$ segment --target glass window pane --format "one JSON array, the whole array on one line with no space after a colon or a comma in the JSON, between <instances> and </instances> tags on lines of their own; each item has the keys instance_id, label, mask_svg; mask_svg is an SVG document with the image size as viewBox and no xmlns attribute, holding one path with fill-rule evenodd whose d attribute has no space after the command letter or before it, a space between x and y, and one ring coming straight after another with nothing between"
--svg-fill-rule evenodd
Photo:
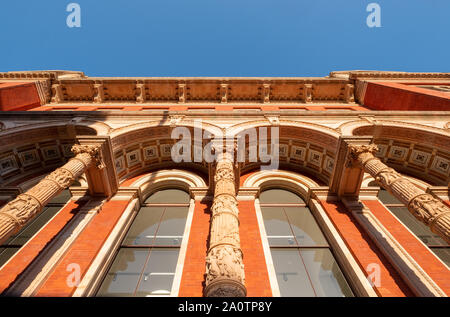
<instances>
[{"instance_id":1,"label":"glass window pane","mask_svg":"<svg viewBox=\"0 0 450 317\"><path fill-rule=\"evenodd\" d=\"M49 203L56 204L65 204L70 200L71 196L71 194L69 190L63 190L59 195L52 199Z\"/></svg>"},{"instance_id":2,"label":"glass window pane","mask_svg":"<svg viewBox=\"0 0 450 317\"><path fill-rule=\"evenodd\" d=\"M151 245L153 242L155 233L156 233L162 215L164 211L167 207L142 207L133 222L131 226L123 243L125 245Z\"/></svg>"},{"instance_id":3,"label":"glass window pane","mask_svg":"<svg viewBox=\"0 0 450 317\"><path fill-rule=\"evenodd\" d=\"M281 296L286 297L308 297L315 296L314 292L299 254L298 249L285 249L271 248L271 252L276 274Z\"/></svg>"},{"instance_id":4,"label":"glass window pane","mask_svg":"<svg viewBox=\"0 0 450 317\"><path fill-rule=\"evenodd\" d=\"M120 249L110 269L97 294L97 296L133 296L139 280L145 262L150 250L132 249Z\"/></svg>"},{"instance_id":5,"label":"glass window pane","mask_svg":"<svg viewBox=\"0 0 450 317\"><path fill-rule=\"evenodd\" d=\"M8 240L7 244L23 245L37 233L55 214L59 212L60 207L47 207L42 210L42 212L36 216L33 220L20 231L15 235Z\"/></svg>"},{"instance_id":6,"label":"glass window pane","mask_svg":"<svg viewBox=\"0 0 450 317\"><path fill-rule=\"evenodd\" d=\"M343 274L329 249L301 249L300 252L307 269L316 294L320 297L337 297L354 296Z\"/></svg>"},{"instance_id":7,"label":"glass window pane","mask_svg":"<svg viewBox=\"0 0 450 317\"><path fill-rule=\"evenodd\" d=\"M328 245L328 244L315 219L307 207L282 207L286 213L297 241L299 245L307 246L314 245Z\"/></svg>"},{"instance_id":8,"label":"glass window pane","mask_svg":"<svg viewBox=\"0 0 450 317\"><path fill-rule=\"evenodd\" d=\"M305 203L304 200L294 193L291 192L287 190L281 189L271 189L262 192L259 197L260 203L264 204L265 203L277 204L296 203Z\"/></svg>"},{"instance_id":9,"label":"glass window pane","mask_svg":"<svg viewBox=\"0 0 450 317\"><path fill-rule=\"evenodd\" d=\"M450 248L431 248L431 249L446 265L450 267Z\"/></svg>"},{"instance_id":10,"label":"glass window pane","mask_svg":"<svg viewBox=\"0 0 450 317\"><path fill-rule=\"evenodd\" d=\"M431 231L428 227L413 216L406 207L389 207L393 214L407 227L420 239L427 245L449 245L445 241L436 234Z\"/></svg>"},{"instance_id":11,"label":"glass window pane","mask_svg":"<svg viewBox=\"0 0 450 317\"><path fill-rule=\"evenodd\" d=\"M139 286L139 289L135 296L143 297L151 295L151 296L162 295L170 295L173 282L174 276L173 274L153 274L149 273L144 275Z\"/></svg>"},{"instance_id":12,"label":"glass window pane","mask_svg":"<svg viewBox=\"0 0 450 317\"><path fill-rule=\"evenodd\" d=\"M7 248L0 248L0 267L4 265L20 248L18 247L11 247Z\"/></svg>"},{"instance_id":13,"label":"glass window pane","mask_svg":"<svg viewBox=\"0 0 450 317\"><path fill-rule=\"evenodd\" d=\"M168 295L171 291L174 274L175 272L179 254L179 249L159 248L153 248L151 252L150 257L138 290L137 296L156 295Z\"/></svg>"},{"instance_id":14,"label":"glass window pane","mask_svg":"<svg viewBox=\"0 0 450 317\"><path fill-rule=\"evenodd\" d=\"M378 195L379 200L385 204L402 204L401 202L386 190L381 188Z\"/></svg>"},{"instance_id":15,"label":"glass window pane","mask_svg":"<svg viewBox=\"0 0 450 317\"><path fill-rule=\"evenodd\" d=\"M285 214L283 211L282 207L262 207L261 209L264 221L265 228L269 241L269 245L294 245L295 241L291 230Z\"/></svg>"},{"instance_id":16,"label":"glass window pane","mask_svg":"<svg viewBox=\"0 0 450 317\"><path fill-rule=\"evenodd\" d=\"M182 237L185 229L187 216L189 208L187 207L166 207L162 220L159 226L154 244L157 245L181 245Z\"/></svg>"},{"instance_id":17,"label":"glass window pane","mask_svg":"<svg viewBox=\"0 0 450 317\"><path fill-rule=\"evenodd\" d=\"M164 204L185 203L189 203L190 199L190 197L188 193L182 190L176 189L167 189L165 190L161 190L156 192L149 197L145 200L145 203L157 203Z\"/></svg>"},{"instance_id":18,"label":"glass window pane","mask_svg":"<svg viewBox=\"0 0 450 317\"><path fill-rule=\"evenodd\" d=\"M162 273L175 273L179 252L179 248L153 248L150 255L150 258L145 271L147 273L153 272Z\"/></svg>"}]
</instances>

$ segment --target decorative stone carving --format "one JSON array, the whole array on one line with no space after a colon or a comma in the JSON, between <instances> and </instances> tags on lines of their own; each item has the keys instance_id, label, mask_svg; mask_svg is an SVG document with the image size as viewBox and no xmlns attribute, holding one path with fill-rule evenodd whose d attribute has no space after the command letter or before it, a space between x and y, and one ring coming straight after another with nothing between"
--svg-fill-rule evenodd
<instances>
[{"instance_id":1,"label":"decorative stone carving","mask_svg":"<svg viewBox=\"0 0 450 317\"><path fill-rule=\"evenodd\" d=\"M43 207L63 190L68 187L86 171L91 165L102 166L100 158L100 147L88 145L75 145L72 149L76 156L68 161L63 167L57 169L44 178L40 182L25 193L20 195L0 209L0 245L21 228L38 213L42 211Z\"/></svg>"},{"instance_id":2,"label":"decorative stone carving","mask_svg":"<svg viewBox=\"0 0 450 317\"><path fill-rule=\"evenodd\" d=\"M219 154L219 160L217 164L214 178L215 184L214 200L211 208L212 214L210 237L210 244L206 261L206 282L205 295L208 297L241 297L246 296L245 279L242 250L240 248L238 210L235 190L233 165L230 153Z\"/></svg>"},{"instance_id":3,"label":"decorative stone carving","mask_svg":"<svg viewBox=\"0 0 450 317\"><path fill-rule=\"evenodd\" d=\"M96 82L94 85L94 102L96 103L100 103L104 102L105 98L104 93L104 86L102 82Z\"/></svg>"},{"instance_id":4,"label":"decorative stone carving","mask_svg":"<svg viewBox=\"0 0 450 317\"><path fill-rule=\"evenodd\" d=\"M172 128L177 127L184 118L186 116L178 115L172 115L170 116L169 117L169 121L170 125Z\"/></svg>"},{"instance_id":5,"label":"decorative stone carving","mask_svg":"<svg viewBox=\"0 0 450 317\"><path fill-rule=\"evenodd\" d=\"M69 187L75 180L73 174L69 171L63 168L59 168L51 173L47 176L44 178L53 181L59 185L62 189Z\"/></svg>"},{"instance_id":6,"label":"decorative stone carving","mask_svg":"<svg viewBox=\"0 0 450 317\"><path fill-rule=\"evenodd\" d=\"M77 145L77 144L72 146L72 152L80 159L86 156L87 160L93 160L97 168L100 169L104 168L104 166L101 155L101 149L99 146L93 145Z\"/></svg>"},{"instance_id":7,"label":"decorative stone carving","mask_svg":"<svg viewBox=\"0 0 450 317\"><path fill-rule=\"evenodd\" d=\"M221 103L227 103L228 93L228 84L221 84L220 87L220 93L221 99Z\"/></svg>"},{"instance_id":8,"label":"decorative stone carving","mask_svg":"<svg viewBox=\"0 0 450 317\"><path fill-rule=\"evenodd\" d=\"M350 145L349 150L351 162L360 166L375 179L378 184L387 190L404 204L413 215L420 221L426 224L434 232L440 235L446 241L450 244L450 208L439 199L427 193L420 189L393 169L387 166L374 156L378 148L374 145Z\"/></svg>"},{"instance_id":9,"label":"decorative stone carving","mask_svg":"<svg viewBox=\"0 0 450 317\"><path fill-rule=\"evenodd\" d=\"M311 103L312 101L312 93L313 85L311 84L305 84L304 87L304 102L307 103Z\"/></svg>"},{"instance_id":10,"label":"decorative stone carving","mask_svg":"<svg viewBox=\"0 0 450 317\"><path fill-rule=\"evenodd\" d=\"M51 102L54 103L59 103L63 101L64 99L63 93L62 90L62 85L60 84L53 84L52 87L52 95Z\"/></svg>"},{"instance_id":11,"label":"decorative stone carving","mask_svg":"<svg viewBox=\"0 0 450 317\"><path fill-rule=\"evenodd\" d=\"M185 103L186 101L186 84L179 84L178 87L178 93L179 103Z\"/></svg>"},{"instance_id":12,"label":"decorative stone carving","mask_svg":"<svg viewBox=\"0 0 450 317\"><path fill-rule=\"evenodd\" d=\"M270 84L263 84L263 103L270 103Z\"/></svg>"},{"instance_id":13,"label":"decorative stone carving","mask_svg":"<svg viewBox=\"0 0 450 317\"><path fill-rule=\"evenodd\" d=\"M354 94L355 89L353 84L346 84L345 87L344 94L344 98L345 102L350 103L354 103L355 99Z\"/></svg>"},{"instance_id":14,"label":"decorative stone carving","mask_svg":"<svg viewBox=\"0 0 450 317\"><path fill-rule=\"evenodd\" d=\"M136 102L139 103L144 103L146 99L145 83L139 82L136 85Z\"/></svg>"}]
</instances>

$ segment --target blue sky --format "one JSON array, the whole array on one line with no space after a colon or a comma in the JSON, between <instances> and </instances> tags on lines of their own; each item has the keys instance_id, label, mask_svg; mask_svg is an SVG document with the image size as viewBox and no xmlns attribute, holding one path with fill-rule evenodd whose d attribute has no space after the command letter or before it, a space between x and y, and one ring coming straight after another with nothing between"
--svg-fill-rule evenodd
<instances>
[{"instance_id":1,"label":"blue sky","mask_svg":"<svg viewBox=\"0 0 450 317\"><path fill-rule=\"evenodd\" d=\"M84 71L87 76L325 76L332 70L366 69L410 71L450 72L450 0L146 0L2 0L0 6L0 71L59 69ZM81 5L81 28L69 28L66 24L66 7L71 1ZM375 1L381 6L381 28L368 28L366 6Z\"/></svg>"}]
</instances>

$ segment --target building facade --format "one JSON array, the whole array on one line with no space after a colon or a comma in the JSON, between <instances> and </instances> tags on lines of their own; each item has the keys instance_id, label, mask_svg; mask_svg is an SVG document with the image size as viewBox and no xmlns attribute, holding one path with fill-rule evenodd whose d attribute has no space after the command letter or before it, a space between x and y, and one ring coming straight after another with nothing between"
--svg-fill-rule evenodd
<instances>
[{"instance_id":1,"label":"building facade","mask_svg":"<svg viewBox=\"0 0 450 317\"><path fill-rule=\"evenodd\" d=\"M323 78L94 78L73 71L0 72L0 292L2 296L180 296L187 297L236 296L240 297L315 296L401 297L408 296L447 297L450 293L450 218L449 191L450 169L450 74L365 71L340 71Z\"/></svg>"}]
</instances>

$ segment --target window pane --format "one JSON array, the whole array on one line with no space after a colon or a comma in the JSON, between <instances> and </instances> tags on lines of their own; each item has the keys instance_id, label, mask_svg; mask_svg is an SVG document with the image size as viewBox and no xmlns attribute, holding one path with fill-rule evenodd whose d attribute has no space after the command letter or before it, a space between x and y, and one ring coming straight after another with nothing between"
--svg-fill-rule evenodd
<instances>
[{"instance_id":1,"label":"window pane","mask_svg":"<svg viewBox=\"0 0 450 317\"><path fill-rule=\"evenodd\" d=\"M170 295L174 277L174 274L160 274L146 273L143 277L141 283L140 282L138 293L137 291L136 296L143 297L150 295L154 296L159 295Z\"/></svg>"},{"instance_id":2,"label":"window pane","mask_svg":"<svg viewBox=\"0 0 450 317\"><path fill-rule=\"evenodd\" d=\"M71 199L71 194L69 190L63 190L59 195L52 199L49 203L56 204L64 204Z\"/></svg>"},{"instance_id":3,"label":"window pane","mask_svg":"<svg viewBox=\"0 0 450 317\"><path fill-rule=\"evenodd\" d=\"M297 241L299 245L307 246L314 245L328 245L328 244L308 207L285 207L283 208L286 213Z\"/></svg>"},{"instance_id":4,"label":"window pane","mask_svg":"<svg viewBox=\"0 0 450 317\"><path fill-rule=\"evenodd\" d=\"M20 248L18 247L11 247L7 248L0 248L0 267L4 265Z\"/></svg>"},{"instance_id":5,"label":"window pane","mask_svg":"<svg viewBox=\"0 0 450 317\"><path fill-rule=\"evenodd\" d=\"M431 248L431 249L446 265L450 267L450 248Z\"/></svg>"},{"instance_id":6,"label":"window pane","mask_svg":"<svg viewBox=\"0 0 450 317\"><path fill-rule=\"evenodd\" d=\"M420 239L427 245L448 245L445 241L436 234L433 233L428 227L413 216L406 207L391 207L389 208L396 217L406 226Z\"/></svg>"},{"instance_id":7,"label":"window pane","mask_svg":"<svg viewBox=\"0 0 450 317\"><path fill-rule=\"evenodd\" d=\"M287 190L279 189L271 189L265 191L261 193L259 197L260 203L275 203L279 204L294 203L306 203L299 196Z\"/></svg>"},{"instance_id":8,"label":"window pane","mask_svg":"<svg viewBox=\"0 0 450 317\"><path fill-rule=\"evenodd\" d=\"M153 194L145 200L145 203L160 203L164 204L183 203L189 203L190 199L190 197L188 193L184 191L177 189L169 189L165 190L161 190Z\"/></svg>"},{"instance_id":9,"label":"window pane","mask_svg":"<svg viewBox=\"0 0 450 317\"><path fill-rule=\"evenodd\" d=\"M343 274L329 249L301 249L300 252L307 269L316 293L318 297L335 297L354 296Z\"/></svg>"},{"instance_id":10,"label":"window pane","mask_svg":"<svg viewBox=\"0 0 450 317\"><path fill-rule=\"evenodd\" d=\"M41 213L37 215L34 219L15 235L8 240L7 244L23 245L30 239L60 210L60 207L45 207Z\"/></svg>"},{"instance_id":11,"label":"window pane","mask_svg":"<svg viewBox=\"0 0 450 317\"><path fill-rule=\"evenodd\" d=\"M402 202L400 201L392 195L386 190L381 188L378 195L379 200L385 204L402 204Z\"/></svg>"},{"instance_id":12,"label":"window pane","mask_svg":"<svg viewBox=\"0 0 450 317\"><path fill-rule=\"evenodd\" d=\"M133 295L138 283L140 275L150 250L130 249L120 249L110 269L97 294L97 296L133 296Z\"/></svg>"},{"instance_id":13,"label":"window pane","mask_svg":"<svg viewBox=\"0 0 450 317\"><path fill-rule=\"evenodd\" d=\"M271 252L276 274L281 296L286 297L306 297L315 296L314 292L299 254L298 249L284 249L272 248Z\"/></svg>"},{"instance_id":14,"label":"window pane","mask_svg":"<svg viewBox=\"0 0 450 317\"><path fill-rule=\"evenodd\" d=\"M261 209L264 221L265 228L269 241L270 245L294 245L296 244L291 230L285 214L283 211L282 207L262 207Z\"/></svg>"},{"instance_id":15,"label":"window pane","mask_svg":"<svg viewBox=\"0 0 450 317\"><path fill-rule=\"evenodd\" d=\"M155 234L164 211L168 207L142 207L133 222L132 226L131 226L123 243L125 245L151 245L153 242Z\"/></svg>"},{"instance_id":16,"label":"window pane","mask_svg":"<svg viewBox=\"0 0 450 317\"><path fill-rule=\"evenodd\" d=\"M157 236L154 243L156 245L181 245L181 241L185 229L187 216L189 208L187 207L166 207L162 220L160 224L157 232Z\"/></svg>"},{"instance_id":17,"label":"window pane","mask_svg":"<svg viewBox=\"0 0 450 317\"><path fill-rule=\"evenodd\" d=\"M138 290L137 296L156 295L170 295L175 271L178 259L179 249L175 249L153 248L151 252L150 257Z\"/></svg>"}]
</instances>

